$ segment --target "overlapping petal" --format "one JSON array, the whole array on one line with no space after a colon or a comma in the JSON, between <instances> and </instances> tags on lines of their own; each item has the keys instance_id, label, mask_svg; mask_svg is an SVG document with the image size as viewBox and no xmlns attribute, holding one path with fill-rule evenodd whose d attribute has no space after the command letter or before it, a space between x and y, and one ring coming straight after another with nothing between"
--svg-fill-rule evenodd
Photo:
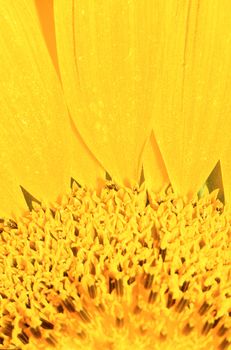
<instances>
[{"instance_id":1,"label":"overlapping petal","mask_svg":"<svg viewBox=\"0 0 231 350\"><path fill-rule=\"evenodd\" d=\"M53 2L53 0L34 0L35 2L36 8L40 22L43 35L52 60L57 72L59 71L58 64L56 45L55 31L54 24Z\"/></svg>"},{"instance_id":2,"label":"overlapping petal","mask_svg":"<svg viewBox=\"0 0 231 350\"><path fill-rule=\"evenodd\" d=\"M73 139L73 132L70 126L69 117L57 76L51 62L40 31L33 0L10 1L1 1L0 52L0 111L1 119L0 160L1 164L0 175L1 182L0 191L0 208L2 214L11 215L23 207L23 196L20 190L20 185L39 199L48 200L56 198L58 194L66 191L70 183L70 176L76 177L72 167L85 173L85 178L91 178L94 168L88 159L83 146L79 141L70 153L70 146ZM82 166L81 159L88 164L88 167Z\"/></svg>"},{"instance_id":3,"label":"overlapping petal","mask_svg":"<svg viewBox=\"0 0 231 350\"><path fill-rule=\"evenodd\" d=\"M39 198L49 199L64 191L71 176L82 183L95 185L104 175L104 169L98 164L97 158L117 181L139 180L141 167L143 163L147 181L151 187L157 188L168 179L167 172L176 191L181 194L193 194L197 192L216 163L220 158L223 178L226 191L226 200L230 200L231 189L229 156L230 152L231 24L229 12L231 6L229 1L182 1L181 5L174 0L166 2L107 1L95 2L91 0L70 1L54 0L55 19L59 65L64 92L71 115L70 119L63 98L57 77L51 63L40 32L34 2L23 0L19 3L2 1L2 19L0 43L1 65L1 112L2 130L0 142L1 152L1 207L8 214L24 204L19 184ZM53 34L47 43L54 60L56 48ZM151 130L152 117L156 141L152 135L142 160L143 150ZM49 33L50 19L42 27ZM52 18L52 6L49 0L49 10Z\"/></svg>"},{"instance_id":4,"label":"overlapping petal","mask_svg":"<svg viewBox=\"0 0 231 350\"><path fill-rule=\"evenodd\" d=\"M71 132L73 136L71 139L71 176L79 183L83 185L94 186L96 190L100 189L105 182L105 171L93 154L86 145L86 144L80 135L73 121L72 117L70 117L70 122ZM59 76L60 76L57 54L54 20L54 7L53 0L35 0L37 12L40 22L43 35L53 63Z\"/></svg>"},{"instance_id":5,"label":"overlapping petal","mask_svg":"<svg viewBox=\"0 0 231 350\"><path fill-rule=\"evenodd\" d=\"M170 182L165 165L163 160L153 132L152 132L149 140L145 148L143 159L144 178L148 189L153 191L158 192L165 186L169 184Z\"/></svg>"},{"instance_id":6,"label":"overlapping petal","mask_svg":"<svg viewBox=\"0 0 231 350\"><path fill-rule=\"evenodd\" d=\"M155 2L151 1L105 0L101 1L83 0L76 1L54 0L56 35L59 64L64 91L74 122L84 140L112 177L118 181L139 180L140 176L142 151L151 129L150 125L151 111L156 87L155 79L158 57L158 39L159 25L156 15Z\"/></svg>"},{"instance_id":7,"label":"overlapping petal","mask_svg":"<svg viewBox=\"0 0 231 350\"><path fill-rule=\"evenodd\" d=\"M230 139L231 111L231 81L230 77L231 67L231 19L230 15L231 5L230 1L184 1L180 2L173 0L160 2L158 10L162 19L161 24L161 60L159 80L160 89L155 101L155 109L153 120L154 129L158 144L162 153L172 183L176 191L181 194L195 194L204 182L219 159L223 162L223 167L227 189L230 192L230 173L229 160L230 146L227 141Z\"/></svg>"}]
</instances>

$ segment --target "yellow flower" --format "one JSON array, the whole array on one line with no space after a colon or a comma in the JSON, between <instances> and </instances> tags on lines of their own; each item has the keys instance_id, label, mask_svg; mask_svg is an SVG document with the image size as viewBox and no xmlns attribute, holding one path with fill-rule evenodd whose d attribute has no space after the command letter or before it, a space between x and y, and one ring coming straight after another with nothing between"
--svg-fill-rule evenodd
<instances>
[{"instance_id":1,"label":"yellow flower","mask_svg":"<svg viewBox=\"0 0 231 350\"><path fill-rule=\"evenodd\" d=\"M0 152L1 167L0 212L3 218L0 223L0 341L2 348L43 349L54 347L58 349L119 349L156 350L160 349L215 350L229 349L231 342L231 262L230 161L231 21L229 0L181 0L99 0L35 0L1 1L0 50L1 127Z\"/></svg>"}]
</instances>

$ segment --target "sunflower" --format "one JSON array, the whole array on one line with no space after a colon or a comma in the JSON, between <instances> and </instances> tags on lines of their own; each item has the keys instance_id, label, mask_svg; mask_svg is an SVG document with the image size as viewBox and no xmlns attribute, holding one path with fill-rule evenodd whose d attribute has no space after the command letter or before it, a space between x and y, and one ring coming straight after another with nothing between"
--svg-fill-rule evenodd
<instances>
[{"instance_id":1,"label":"sunflower","mask_svg":"<svg viewBox=\"0 0 231 350\"><path fill-rule=\"evenodd\" d=\"M66 350L85 349L126 350L131 348L139 350L223 350L231 348L231 217L230 119L231 105L231 5L229 0L143 0L10 0L1 2L0 53L1 124L0 153L1 166L0 209L0 349L54 349Z\"/></svg>"}]
</instances>

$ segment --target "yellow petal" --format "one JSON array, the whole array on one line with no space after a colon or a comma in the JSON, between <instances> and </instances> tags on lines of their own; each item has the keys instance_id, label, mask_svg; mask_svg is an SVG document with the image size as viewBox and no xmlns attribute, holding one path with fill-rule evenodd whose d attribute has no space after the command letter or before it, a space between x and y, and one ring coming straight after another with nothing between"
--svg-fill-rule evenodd
<instances>
[{"instance_id":1,"label":"yellow petal","mask_svg":"<svg viewBox=\"0 0 231 350\"><path fill-rule=\"evenodd\" d=\"M154 131L172 183L179 194L193 194L198 191L220 158L224 138L223 134L230 133L230 110L231 100L230 95L231 81L230 77L231 65L231 20L230 16L231 2L218 0L212 1L184 1L178 2L174 0L166 2L160 2L159 12L163 19L161 23L161 48L162 62L159 75L160 87L159 93L156 99L154 118ZM224 125L228 126L228 131L224 129Z\"/></svg>"},{"instance_id":2,"label":"yellow petal","mask_svg":"<svg viewBox=\"0 0 231 350\"><path fill-rule=\"evenodd\" d=\"M95 157L91 152L82 139L71 117L70 119L71 133L72 133L71 142L72 155L71 160L71 175L80 185L95 188L97 191L101 189L105 183L106 179L106 173L104 169Z\"/></svg>"},{"instance_id":3,"label":"yellow petal","mask_svg":"<svg viewBox=\"0 0 231 350\"><path fill-rule=\"evenodd\" d=\"M1 181L0 196L0 218L6 217L15 218L24 212L25 212L26 206L26 205L22 192L19 186L18 188L16 184L17 178L12 178L13 171L12 167L7 169L7 171L1 172L0 177ZM4 175L4 179L2 179L3 177Z\"/></svg>"},{"instance_id":4,"label":"yellow petal","mask_svg":"<svg viewBox=\"0 0 231 350\"><path fill-rule=\"evenodd\" d=\"M230 161L231 147L227 148L229 151L228 153L227 151L226 157L222 158L221 159L222 180L223 182L224 190L225 196L224 194L225 199L225 203L231 204L231 165Z\"/></svg>"},{"instance_id":5,"label":"yellow petal","mask_svg":"<svg viewBox=\"0 0 231 350\"><path fill-rule=\"evenodd\" d=\"M70 152L71 141L74 135L70 127L69 117L58 80L39 29L39 25L33 1L23 0L19 2L11 1L1 1L0 52L0 111L1 119L0 160L1 165L0 178L1 183L0 192L0 208L1 214L10 215L17 212L22 206L23 197L20 189L20 185L37 198L47 201L55 199L60 194L66 191L69 186L71 175L77 179L78 174L71 172L71 166L82 170L81 159L86 158L84 164L89 157L85 151L86 147L81 144L78 139L74 140L76 147ZM84 166L84 171L90 171L90 175L86 173L84 178L93 177L95 161L87 170ZM71 156L75 162L71 165Z\"/></svg>"},{"instance_id":6,"label":"yellow petal","mask_svg":"<svg viewBox=\"0 0 231 350\"><path fill-rule=\"evenodd\" d=\"M160 151L155 139L154 133L152 132L149 140L145 148L143 160L143 164L145 181L147 185L147 189L148 188L156 192L158 192L166 185L170 182L168 176Z\"/></svg>"},{"instance_id":7,"label":"yellow petal","mask_svg":"<svg viewBox=\"0 0 231 350\"><path fill-rule=\"evenodd\" d=\"M54 65L58 73L58 63L56 45L55 33L54 24L53 2L53 1L54 0L35 0L35 2L39 17L41 25L41 27L47 46Z\"/></svg>"},{"instance_id":8,"label":"yellow petal","mask_svg":"<svg viewBox=\"0 0 231 350\"><path fill-rule=\"evenodd\" d=\"M54 1L57 47L62 83L72 117L81 135L91 150L113 178L118 181L139 180L141 167L141 157L144 145L150 132L151 107L153 99L156 65L156 41L158 37L155 33L158 29L153 2L149 1L144 2L123 0L105 0L101 1L83 0L68 2L64 0Z\"/></svg>"}]
</instances>

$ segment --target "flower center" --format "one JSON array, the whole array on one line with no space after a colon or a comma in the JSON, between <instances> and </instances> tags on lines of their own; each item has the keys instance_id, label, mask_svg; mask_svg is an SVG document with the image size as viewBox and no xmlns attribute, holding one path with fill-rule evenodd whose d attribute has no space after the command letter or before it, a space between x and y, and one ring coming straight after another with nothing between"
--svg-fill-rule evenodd
<instances>
[{"instance_id":1,"label":"flower center","mask_svg":"<svg viewBox=\"0 0 231 350\"><path fill-rule=\"evenodd\" d=\"M216 197L215 193L205 196L201 200L187 201L177 197L169 187L158 194L151 193L147 196L144 187L131 189L125 187L119 188L109 183L98 196L94 191L74 185L71 193L63 197L61 203L56 203L51 208L36 204L33 210L15 222L6 220L1 223L0 246L0 313L0 343L5 347L16 347L28 349L43 349L53 345L58 349L145 349L186 350L228 349L231 341L230 266L230 224L231 213Z\"/></svg>"}]
</instances>

